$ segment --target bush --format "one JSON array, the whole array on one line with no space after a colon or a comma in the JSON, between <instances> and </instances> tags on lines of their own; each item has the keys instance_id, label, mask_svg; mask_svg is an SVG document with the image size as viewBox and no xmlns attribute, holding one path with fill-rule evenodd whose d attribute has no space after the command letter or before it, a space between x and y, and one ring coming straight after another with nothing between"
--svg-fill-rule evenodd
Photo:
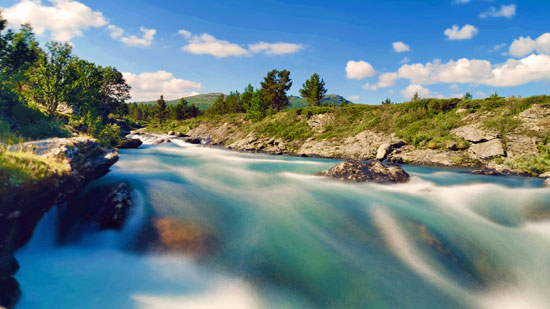
<instances>
[{"instance_id":1,"label":"bush","mask_svg":"<svg viewBox=\"0 0 550 309\"><path fill-rule=\"evenodd\" d=\"M103 127L103 128L96 137L101 145L107 147L115 147L119 145L122 141L122 139L119 126L116 124L107 124L107 125Z\"/></svg>"}]
</instances>

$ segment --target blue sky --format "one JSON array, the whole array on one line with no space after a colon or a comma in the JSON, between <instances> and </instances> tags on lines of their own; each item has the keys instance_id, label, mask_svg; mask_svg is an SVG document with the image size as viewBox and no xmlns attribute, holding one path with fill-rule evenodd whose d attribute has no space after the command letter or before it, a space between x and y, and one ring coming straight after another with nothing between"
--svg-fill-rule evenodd
<instances>
[{"instance_id":1,"label":"blue sky","mask_svg":"<svg viewBox=\"0 0 550 309\"><path fill-rule=\"evenodd\" d=\"M416 92L425 97L451 97L470 92L476 97L486 96L496 91L501 95L530 95L548 93L550 88L550 1L449 0L445 1L247 1L116 1L24 0L12 1L0 0L5 16L13 26L25 21L32 23L42 43L54 39L72 42L76 55L103 65L113 65L123 72L132 86L134 99L152 99L162 93L170 99L195 93L226 92L243 89L250 82L256 87L268 71L274 68L290 70L294 85L289 93L297 94L301 84L315 71L323 77L330 93L340 94L357 102L376 104L386 98L401 102Z\"/></svg>"}]
</instances>

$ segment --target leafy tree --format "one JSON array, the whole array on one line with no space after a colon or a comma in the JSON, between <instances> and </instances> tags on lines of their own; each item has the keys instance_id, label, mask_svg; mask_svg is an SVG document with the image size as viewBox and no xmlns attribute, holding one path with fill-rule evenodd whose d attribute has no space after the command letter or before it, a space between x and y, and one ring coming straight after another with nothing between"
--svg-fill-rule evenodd
<instances>
[{"instance_id":1,"label":"leafy tree","mask_svg":"<svg viewBox=\"0 0 550 309\"><path fill-rule=\"evenodd\" d=\"M463 98L467 100L469 100L473 99L473 97L471 93L467 92L466 92Z\"/></svg>"},{"instance_id":2,"label":"leafy tree","mask_svg":"<svg viewBox=\"0 0 550 309\"><path fill-rule=\"evenodd\" d=\"M165 101L163 97L163 95L161 95L159 100L156 101L155 110L154 109L154 114L156 118L159 122L161 124L165 121L168 115L166 102Z\"/></svg>"},{"instance_id":3,"label":"leafy tree","mask_svg":"<svg viewBox=\"0 0 550 309\"><path fill-rule=\"evenodd\" d=\"M100 114L105 120L109 113L117 113L122 116L127 107L124 102L129 99L131 87L126 82L121 72L120 72L115 68L111 67L101 68L102 74L102 78L100 90L100 99L101 103L100 110Z\"/></svg>"},{"instance_id":4,"label":"leafy tree","mask_svg":"<svg viewBox=\"0 0 550 309\"><path fill-rule=\"evenodd\" d=\"M74 68L71 64L73 60L71 45L64 43L52 42L47 45L48 51L39 57L36 67L32 68L27 72L27 76L29 84L29 90L25 92L30 99L44 106L49 114L53 115L58 106L62 102L67 102L73 92L73 83L75 79Z\"/></svg>"},{"instance_id":5,"label":"leafy tree","mask_svg":"<svg viewBox=\"0 0 550 309\"><path fill-rule=\"evenodd\" d=\"M321 100L327 91L324 80L320 78L318 74L314 73L310 78L310 79L305 81L300 91L300 95L305 98L306 98L310 106L320 106Z\"/></svg>"},{"instance_id":6,"label":"leafy tree","mask_svg":"<svg viewBox=\"0 0 550 309\"><path fill-rule=\"evenodd\" d=\"M286 92L290 89L292 85L292 81L290 78L290 72L286 70L279 71L275 69L268 73L264 80L261 84L262 92L261 90L262 98L263 102L267 102L271 104L272 108L278 112L285 108L285 107L289 105L289 101Z\"/></svg>"}]
</instances>

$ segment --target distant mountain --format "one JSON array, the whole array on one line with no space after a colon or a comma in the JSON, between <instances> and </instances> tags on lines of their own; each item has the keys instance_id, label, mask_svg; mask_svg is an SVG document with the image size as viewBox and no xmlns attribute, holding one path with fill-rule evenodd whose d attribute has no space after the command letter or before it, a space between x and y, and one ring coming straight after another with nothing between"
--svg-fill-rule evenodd
<instances>
[{"instance_id":1,"label":"distant mountain","mask_svg":"<svg viewBox=\"0 0 550 309\"><path fill-rule=\"evenodd\" d=\"M209 93L207 94L201 94L184 98L191 104L194 104L200 109L204 111L210 106L221 93ZM323 103L333 104L333 103L337 106L344 104L348 104L352 102L339 95L330 94L323 97L321 101ZM308 106L307 99L296 96L289 96L289 100L290 104L289 109L295 109ZM173 105L178 104L180 99L176 99L174 100L168 100L165 102L169 105ZM135 103L142 104L155 104L156 100L152 101L137 102Z\"/></svg>"}]
</instances>

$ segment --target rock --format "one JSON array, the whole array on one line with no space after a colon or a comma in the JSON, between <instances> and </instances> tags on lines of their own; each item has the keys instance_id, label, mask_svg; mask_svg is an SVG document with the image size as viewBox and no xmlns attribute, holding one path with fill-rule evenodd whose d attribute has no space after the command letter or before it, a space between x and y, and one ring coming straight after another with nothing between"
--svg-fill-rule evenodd
<instances>
[{"instance_id":1,"label":"rock","mask_svg":"<svg viewBox=\"0 0 550 309\"><path fill-rule=\"evenodd\" d=\"M481 175L497 176L501 176L503 174L495 169L489 168L483 168L485 169L481 169L472 171L472 174Z\"/></svg>"},{"instance_id":2,"label":"rock","mask_svg":"<svg viewBox=\"0 0 550 309\"><path fill-rule=\"evenodd\" d=\"M538 177L545 178L550 178L550 170L549 172L541 173L543 174L538 175Z\"/></svg>"},{"instance_id":3,"label":"rock","mask_svg":"<svg viewBox=\"0 0 550 309\"><path fill-rule=\"evenodd\" d=\"M189 136L180 132L176 132L175 135L177 137L181 137L179 138L183 137L187 137Z\"/></svg>"},{"instance_id":4,"label":"rock","mask_svg":"<svg viewBox=\"0 0 550 309\"><path fill-rule=\"evenodd\" d=\"M324 132L326 127L334 120L333 116L329 114L318 114L312 116L307 120L307 124L311 127L312 130L318 132Z\"/></svg>"},{"instance_id":5,"label":"rock","mask_svg":"<svg viewBox=\"0 0 550 309\"><path fill-rule=\"evenodd\" d=\"M210 145L211 141L211 138L210 137L206 137L208 138L203 139L202 138L200 143L204 145Z\"/></svg>"},{"instance_id":6,"label":"rock","mask_svg":"<svg viewBox=\"0 0 550 309\"><path fill-rule=\"evenodd\" d=\"M474 126L470 125L467 125L451 130L451 133L459 137L461 137L468 141L475 143L485 142L491 140L498 138L499 134L495 132L490 132L484 131Z\"/></svg>"},{"instance_id":7,"label":"rock","mask_svg":"<svg viewBox=\"0 0 550 309\"><path fill-rule=\"evenodd\" d=\"M544 183L544 186L549 187L550 187L550 178L547 178Z\"/></svg>"},{"instance_id":8,"label":"rock","mask_svg":"<svg viewBox=\"0 0 550 309\"><path fill-rule=\"evenodd\" d=\"M392 183L400 183L407 182L410 177L404 170L397 166L393 166L387 167L378 161L369 161L367 163L355 160L348 160L337 164L328 170L321 173L322 175L348 181L363 182Z\"/></svg>"},{"instance_id":9,"label":"rock","mask_svg":"<svg viewBox=\"0 0 550 309\"><path fill-rule=\"evenodd\" d=\"M469 149L470 154L476 159L491 159L498 156L505 156L505 152L502 145L500 139L494 139L487 142L476 144L471 145Z\"/></svg>"},{"instance_id":10,"label":"rock","mask_svg":"<svg viewBox=\"0 0 550 309\"><path fill-rule=\"evenodd\" d=\"M123 149L133 149L137 148L143 144L143 143L140 139L134 138L125 138L118 147L118 148Z\"/></svg>"},{"instance_id":11,"label":"rock","mask_svg":"<svg viewBox=\"0 0 550 309\"><path fill-rule=\"evenodd\" d=\"M216 237L205 228L195 223L189 222L185 222L173 217L166 217L162 218L159 218L154 221L154 226L158 236L159 246L160 251L177 252L185 253L197 256L203 256L211 253L216 249L218 241Z\"/></svg>"},{"instance_id":12,"label":"rock","mask_svg":"<svg viewBox=\"0 0 550 309\"><path fill-rule=\"evenodd\" d=\"M9 276L1 275L0 273L0 307L10 308L14 307L21 294L20 288L18 283L13 277Z\"/></svg>"},{"instance_id":13,"label":"rock","mask_svg":"<svg viewBox=\"0 0 550 309\"><path fill-rule=\"evenodd\" d=\"M188 138L184 139L185 142L193 144L201 144L201 138Z\"/></svg>"},{"instance_id":14,"label":"rock","mask_svg":"<svg viewBox=\"0 0 550 309\"><path fill-rule=\"evenodd\" d=\"M176 135L174 131L170 131L169 130L168 135L175 136Z\"/></svg>"},{"instance_id":15,"label":"rock","mask_svg":"<svg viewBox=\"0 0 550 309\"><path fill-rule=\"evenodd\" d=\"M390 150L391 145L388 143L384 143L378 148L377 152L376 159L382 161L387 157L388 153Z\"/></svg>"},{"instance_id":16,"label":"rock","mask_svg":"<svg viewBox=\"0 0 550 309\"><path fill-rule=\"evenodd\" d=\"M118 183L102 185L93 189L87 193L74 200L70 201L67 207L59 209L59 223L60 230L59 234L62 241L65 241L77 238L91 229L108 230L106 229L121 230L128 217L131 206L133 205L131 197L131 189L129 183L124 180Z\"/></svg>"},{"instance_id":17,"label":"rock","mask_svg":"<svg viewBox=\"0 0 550 309\"><path fill-rule=\"evenodd\" d=\"M4 253L0 253L0 274L10 275L10 276L15 274L19 268L19 264L18 262L12 254Z\"/></svg>"},{"instance_id":18,"label":"rock","mask_svg":"<svg viewBox=\"0 0 550 309\"><path fill-rule=\"evenodd\" d=\"M449 150L453 151L457 151L458 149L458 143L457 143L453 141L449 141L448 143L447 141L446 148Z\"/></svg>"}]
</instances>

